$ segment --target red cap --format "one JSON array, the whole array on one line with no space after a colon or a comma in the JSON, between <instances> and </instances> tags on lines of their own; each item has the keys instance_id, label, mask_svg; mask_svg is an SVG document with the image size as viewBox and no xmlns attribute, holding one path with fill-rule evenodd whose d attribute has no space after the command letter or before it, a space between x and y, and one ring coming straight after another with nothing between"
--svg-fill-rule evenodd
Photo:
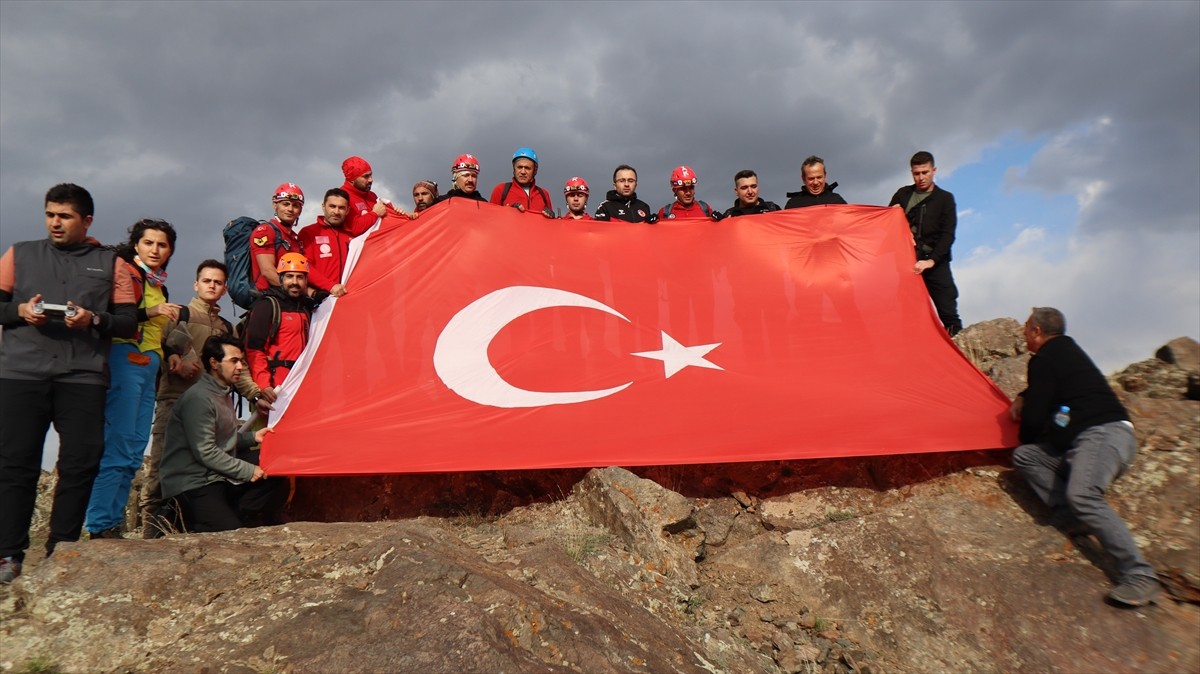
<instances>
[{"instance_id":1,"label":"red cap","mask_svg":"<svg viewBox=\"0 0 1200 674\"><path fill-rule=\"evenodd\" d=\"M365 174L372 171L370 164L363 158L356 156L351 156L344 160L341 167L346 180L352 181Z\"/></svg>"}]
</instances>

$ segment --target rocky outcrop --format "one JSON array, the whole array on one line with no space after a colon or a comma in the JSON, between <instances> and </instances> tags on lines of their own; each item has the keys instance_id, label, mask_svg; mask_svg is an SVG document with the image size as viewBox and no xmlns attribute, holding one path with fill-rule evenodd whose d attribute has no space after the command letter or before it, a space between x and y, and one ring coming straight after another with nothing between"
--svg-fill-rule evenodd
<instances>
[{"instance_id":1,"label":"rocky outcrop","mask_svg":"<svg viewBox=\"0 0 1200 674\"><path fill-rule=\"evenodd\" d=\"M1025 388L1026 367L1030 356L1024 341L1022 324L1011 318L1000 318L971 325L960 332L954 339L964 354L1002 390L1010 397L1014 397Z\"/></svg>"},{"instance_id":2,"label":"rocky outcrop","mask_svg":"<svg viewBox=\"0 0 1200 674\"><path fill-rule=\"evenodd\" d=\"M1200 672L1199 605L1200 573L1200 403L1186 399L1177 372L1194 342L1175 341L1169 355L1133 365L1110 378L1133 416L1141 450L1133 467L1112 486L1109 496L1177 600L1131 612L1105 604L1111 564L1086 538L1075 544L1047 524L1048 512L1007 464L1007 452L970 452L812 461L600 469L299 481L296 504L309 516L386 521L293 524L214 535L174 535L158 540L96 541L62 545L51 561L32 559L27 574L0 593L0 671L357 672L780 672L809 674L979 672ZM987 370L1023 389L1025 358L1019 324L1008 319L964 329Z\"/></svg>"}]
</instances>

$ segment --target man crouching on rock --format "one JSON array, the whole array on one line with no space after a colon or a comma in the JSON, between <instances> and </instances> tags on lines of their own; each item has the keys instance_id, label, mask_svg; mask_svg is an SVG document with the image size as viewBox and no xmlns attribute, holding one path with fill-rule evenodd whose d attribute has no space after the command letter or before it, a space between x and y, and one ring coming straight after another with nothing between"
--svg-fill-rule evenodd
<instances>
[{"instance_id":1,"label":"man crouching on rock","mask_svg":"<svg viewBox=\"0 0 1200 674\"><path fill-rule=\"evenodd\" d=\"M1133 426L1126 411L1095 364L1066 332L1064 314L1054 308L1034 308L1023 329L1029 351L1034 354L1028 364L1027 387L1014 401L1009 414L1020 423L1019 437L1022 443L1013 453L1013 464L1039 496L1053 511L1052 523L1071 535L1094 535L1116 562L1120 582L1108 595L1112 601L1129 606L1143 606L1156 600L1161 590L1153 568L1147 563L1124 522L1110 507L1104 495L1109 485L1131 465L1137 449Z\"/></svg>"},{"instance_id":2,"label":"man crouching on rock","mask_svg":"<svg viewBox=\"0 0 1200 674\"><path fill-rule=\"evenodd\" d=\"M247 364L240 344L233 336L223 334L210 337L204 344L201 355L207 371L198 382L180 396L169 418L160 472L163 500L177 498L187 532L227 531L245 526L249 517L264 516L269 519L285 503L289 484L284 478L269 478L257 464L256 452L243 454L248 460L236 457L240 452L259 444L270 429L239 433L229 392Z\"/></svg>"}]
</instances>

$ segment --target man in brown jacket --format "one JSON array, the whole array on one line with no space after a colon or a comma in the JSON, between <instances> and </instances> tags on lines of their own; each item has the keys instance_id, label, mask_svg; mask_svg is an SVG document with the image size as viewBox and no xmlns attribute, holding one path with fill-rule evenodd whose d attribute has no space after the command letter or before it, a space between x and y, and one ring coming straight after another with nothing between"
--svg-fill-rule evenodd
<instances>
[{"instance_id":1,"label":"man in brown jacket","mask_svg":"<svg viewBox=\"0 0 1200 674\"><path fill-rule=\"evenodd\" d=\"M215 334L232 334L233 330L229 322L219 315L219 302L226 292L227 267L218 260L208 259L199 264L194 284L195 296L180 313L179 320L168 323L164 329L163 345L165 357L159 379L151 438L150 458L140 495L139 506L143 538L158 538L171 529L169 514L160 512L163 505L159 473L167 425L173 407L181 394L193 385L204 372L199 354L206 340ZM248 376L242 376L234 385L238 393L252 402L262 401L268 405L274 398L273 392L261 391Z\"/></svg>"}]
</instances>

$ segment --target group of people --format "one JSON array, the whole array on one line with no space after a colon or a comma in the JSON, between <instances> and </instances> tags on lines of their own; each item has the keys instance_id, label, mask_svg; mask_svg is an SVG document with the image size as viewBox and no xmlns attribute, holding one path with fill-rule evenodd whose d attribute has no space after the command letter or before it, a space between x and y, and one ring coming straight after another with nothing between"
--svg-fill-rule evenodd
<instances>
[{"instance_id":1,"label":"group of people","mask_svg":"<svg viewBox=\"0 0 1200 674\"><path fill-rule=\"evenodd\" d=\"M0 257L0 323L3 327L0 380L4 416L0 434L0 584L18 577L27 547L45 434L52 422L60 436L58 474L46 550L50 556L59 542L78 540L85 524L91 538L120 538L131 484L151 439L150 466L139 501L145 537L154 537L176 525L197 533L271 522L288 494L288 480L264 475L254 449L270 430L240 431L230 395L234 390L264 413L271 409L276 390L307 345L311 313L323 298L348 292L342 281L350 242L388 214L415 219L434 204L457 198L489 202L557 218L549 192L537 184L538 157L531 148L520 148L512 158L512 180L495 186L487 200L478 191L479 159L466 153L452 162L452 188L440 195L436 182L422 179L413 186L414 209L408 212L374 194L372 167L361 157L349 157L341 164L345 183L325 192L316 222L297 230L305 194L295 183L282 183L273 194L274 217L255 226L247 241L253 297L238 335L217 306L233 279L227 264L208 258L196 269L193 298L185 305L170 303L165 282L177 235L165 220L138 220L125 243L111 250L87 235L94 209L90 193L74 184L55 185L45 197L47 239L17 243ZM1095 535L1116 557L1123 576L1109 597L1122 604L1143 605L1157 596L1157 580L1122 522L1103 499L1106 488L1130 463L1137 448L1127 414L1098 369L1065 334L1064 319L1055 309L1035 309L1025 327L1030 352L1029 387L1014 403L1011 416L1022 425L1014 462L1068 533ZM623 164L614 170L612 188L591 216L587 212L590 189L586 180L574 176L564 183L565 219L646 223L690 219L717 220L782 210L759 196L757 175L748 169L734 174L735 205L720 213L696 196L697 174L689 166L676 167L669 178L675 201L655 211L637 197L637 171ZM921 274L945 329L952 335L962 329L950 261L956 226L954 195L936 186L934 156L922 150L909 159L913 183L899 189L888 204L905 210L915 244L914 273ZM802 162L803 188L787 195L786 209L847 203L826 180L825 161L812 155Z\"/></svg>"},{"instance_id":2,"label":"group of people","mask_svg":"<svg viewBox=\"0 0 1200 674\"><path fill-rule=\"evenodd\" d=\"M282 184L275 192L275 219L257 228L252 239L254 258L264 254L255 278L260 291L272 281L271 265L282 245L289 250L294 246L304 252L313 266L312 289L339 296L346 291L339 281L351 239L365 232L378 218L390 213L415 219L431 205L450 199L461 198L513 207L523 212L540 213L549 218L629 222L653 224L661 220L722 219L812 206L847 204L836 191L837 182L828 183L824 159L814 155L806 158L801 164L802 189L788 193L784 208L759 196L758 178L754 170L741 170L734 175L735 204L721 212L696 196L697 174L690 166L677 166L668 180L675 200L655 210L637 196L638 175L635 168L624 163L613 170L612 187L592 214L587 213L591 187L585 179L573 176L562 186L566 212L559 217L549 191L537 184L538 156L534 148L521 147L512 155L512 180L496 184L487 198L477 189L481 162L472 154L460 154L451 165L451 189L441 194L435 181L421 180L412 187L413 211L407 211L381 199L371 190L374 175L368 161L354 155L342 163L345 184L326 193L317 222L297 231L295 227L304 203L304 193L293 183ZM920 150L909 159L913 183L898 189L887 205L903 208L913 234L917 261L912 271L922 276L943 325L952 337L963 329L957 308L958 292L951 269L951 250L957 227L957 209L953 194L935 185L936 166L932 153Z\"/></svg>"}]
</instances>

